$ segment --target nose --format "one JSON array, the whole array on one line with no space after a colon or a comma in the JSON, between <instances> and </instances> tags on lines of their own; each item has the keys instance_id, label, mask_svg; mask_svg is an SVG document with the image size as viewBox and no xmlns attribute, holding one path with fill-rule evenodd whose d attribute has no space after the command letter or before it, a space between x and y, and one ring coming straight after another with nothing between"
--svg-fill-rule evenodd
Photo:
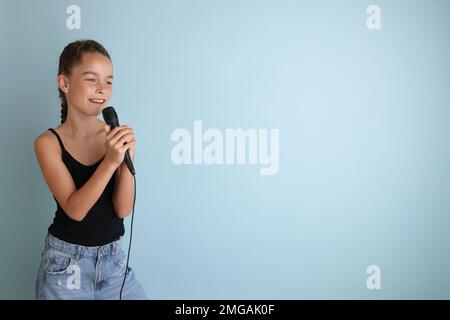
<instances>
[{"instance_id":1,"label":"nose","mask_svg":"<svg viewBox=\"0 0 450 320\"><path fill-rule=\"evenodd\" d=\"M99 93L104 93L105 87L105 85L101 83L99 83L96 89L96 92Z\"/></svg>"}]
</instances>

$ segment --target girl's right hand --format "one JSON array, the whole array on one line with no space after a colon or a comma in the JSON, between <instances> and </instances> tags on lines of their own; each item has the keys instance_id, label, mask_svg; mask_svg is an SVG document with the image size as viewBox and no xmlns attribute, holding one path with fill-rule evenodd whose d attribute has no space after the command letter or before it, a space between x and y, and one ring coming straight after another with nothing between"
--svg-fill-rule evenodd
<instances>
[{"instance_id":1,"label":"girl's right hand","mask_svg":"<svg viewBox=\"0 0 450 320\"><path fill-rule=\"evenodd\" d=\"M105 147L105 159L112 164L117 167L123 162L125 153L131 146L130 142L134 140L134 136L133 129L127 127L127 125L118 126L111 130L109 126L105 124L104 128L106 132Z\"/></svg>"}]
</instances>

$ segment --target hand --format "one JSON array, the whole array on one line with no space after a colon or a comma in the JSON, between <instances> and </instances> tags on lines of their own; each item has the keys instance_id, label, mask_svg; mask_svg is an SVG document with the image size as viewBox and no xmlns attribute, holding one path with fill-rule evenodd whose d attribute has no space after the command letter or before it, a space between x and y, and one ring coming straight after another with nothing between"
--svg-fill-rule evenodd
<instances>
[{"instance_id":1,"label":"hand","mask_svg":"<svg viewBox=\"0 0 450 320\"><path fill-rule=\"evenodd\" d=\"M134 134L133 129L126 126L128 125L124 125L114 128L112 131L109 126L105 124L104 128L106 133L105 144L105 159L111 162L114 166L118 167L123 161L126 150L129 150L131 160L134 160L134 152L136 140Z\"/></svg>"}]
</instances>

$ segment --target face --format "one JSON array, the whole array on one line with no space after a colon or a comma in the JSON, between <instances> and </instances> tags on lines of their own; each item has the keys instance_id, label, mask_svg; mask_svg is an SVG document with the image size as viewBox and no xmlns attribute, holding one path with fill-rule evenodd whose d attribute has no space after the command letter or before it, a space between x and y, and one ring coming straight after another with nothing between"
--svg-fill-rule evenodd
<instances>
[{"instance_id":1,"label":"face","mask_svg":"<svg viewBox=\"0 0 450 320\"><path fill-rule=\"evenodd\" d=\"M113 68L110 60L106 57L99 53L84 53L81 63L73 68L70 76L60 75L57 78L58 84L62 91L65 92L70 108L74 107L80 112L89 115L95 116L99 115L104 107L106 107L112 95Z\"/></svg>"}]
</instances>

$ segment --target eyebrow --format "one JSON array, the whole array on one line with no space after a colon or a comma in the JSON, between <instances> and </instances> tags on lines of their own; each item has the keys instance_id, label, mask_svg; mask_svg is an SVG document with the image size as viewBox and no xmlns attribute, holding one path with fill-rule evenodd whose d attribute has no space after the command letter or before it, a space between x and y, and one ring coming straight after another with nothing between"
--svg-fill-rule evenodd
<instances>
[{"instance_id":1,"label":"eyebrow","mask_svg":"<svg viewBox=\"0 0 450 320\"><path fill-rule=\"evenodd\" d=\"M91 71L87 71L82 74L83 75L89 74L98 75L96 72ZM111 75L106 78L112 78L113 80L113 75Z\"/></svg>"}]
</instances>

